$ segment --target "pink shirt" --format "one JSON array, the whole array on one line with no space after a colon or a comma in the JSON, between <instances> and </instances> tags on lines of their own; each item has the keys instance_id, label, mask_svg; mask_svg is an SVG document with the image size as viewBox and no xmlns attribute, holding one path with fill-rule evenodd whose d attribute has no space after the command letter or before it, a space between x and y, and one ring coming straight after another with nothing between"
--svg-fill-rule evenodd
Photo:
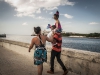
<instances>
[{"instance_id":1,"label":"pink shirt","mask_svg":"<svg viewBox=\"0 0 100 75\"><path fill-rule=\"evenodd\" d=\"M62 24L58 23L58 29L62 29L61 25ZM56 27L56 22L55 25Z\"/></svg>"}]
</instances>

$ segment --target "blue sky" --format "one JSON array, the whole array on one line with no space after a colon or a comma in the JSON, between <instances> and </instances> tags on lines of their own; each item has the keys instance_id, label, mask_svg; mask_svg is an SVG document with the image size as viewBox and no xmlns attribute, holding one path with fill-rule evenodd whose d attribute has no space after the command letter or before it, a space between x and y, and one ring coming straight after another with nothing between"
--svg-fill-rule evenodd
<instances>
[{"instance_id":1,"label":"blue sky","mask_svg":"<svg viewBox=\"0 0 100 75\"><path fill-rule=\"evenodd\" d=\"M96 32L100 33L100 0L0 0L0 34L6 33L7 34L14 34L27 35L31 35L33 32L33 27L35 26L39 26L43 29L41 30L50 30L45 28L48 24L52 24L52 26L55 22L56 21L52 18L54 13L55 13L57 9L60 13L60 17L59 19L61 23L63 30L64 31L68 32L83 33L92 33Z\"/></svg>"}]
</instances>

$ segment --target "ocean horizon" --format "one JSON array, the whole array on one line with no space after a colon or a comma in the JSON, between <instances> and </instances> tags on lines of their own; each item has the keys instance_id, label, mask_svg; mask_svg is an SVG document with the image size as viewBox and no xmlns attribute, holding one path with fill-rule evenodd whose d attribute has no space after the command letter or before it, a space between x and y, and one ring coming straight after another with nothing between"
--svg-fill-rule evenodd
<instances>
[{"instance_id":1,"label":"ocean horizon","mask_svg":"<svg viewBox=\"0 0 100 75\"><path fill-rule=\"evenodd\" d=\"M62 37L62 47L69 48L71 48L81 50L89 51L96 52L100 52L100 39L89 38L83 37ZM11 34L7 34L6 38L2 38L4 39L16 41L24 42L25 43L29 43L30 45L32 38L35 36L27 35L21 35ZM51 46L51 43L47 42L46 43L46 44Z\"/></svg>"}]
</instances>

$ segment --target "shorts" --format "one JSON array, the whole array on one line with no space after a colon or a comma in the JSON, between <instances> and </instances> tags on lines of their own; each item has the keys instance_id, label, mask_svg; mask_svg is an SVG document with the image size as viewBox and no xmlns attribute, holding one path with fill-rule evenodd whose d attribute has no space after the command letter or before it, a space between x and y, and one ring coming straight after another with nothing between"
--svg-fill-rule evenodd
<instances>
[{"instance_id":1,"label":"shorts","mask_svg":"<svg viewBox=\"0 0 100 75\"><path fill-rule=\"evenodd\" d=\"M47 62L47 50L43 49L36 49L34 53L34 65L39 65L45 63L43 62Z\"/></svg>"}]
</instances>

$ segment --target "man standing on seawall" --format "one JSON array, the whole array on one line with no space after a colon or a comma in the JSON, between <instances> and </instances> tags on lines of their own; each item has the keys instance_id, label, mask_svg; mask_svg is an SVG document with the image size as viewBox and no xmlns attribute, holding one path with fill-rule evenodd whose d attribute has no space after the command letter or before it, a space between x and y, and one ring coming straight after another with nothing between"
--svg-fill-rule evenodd
<instances>
[{"instance_id":1,"label":"man standing on seawall","mask_svg":"<svg viewBox=\"0 0 100 75\"><path fill-rule=\"evenodd\" d=\"M53 37L55 42L57 43L53 45L52 46L51 56L50 63L50 67L51 65L50 70L51 71L47 71L47 73L54 74L54 60L56 56L58 62L61 66L64 71L63 75L65 75L69 72L68 71L64 65L61 59L60 60L61 52L62 38L61 33L55 33Z\"/></svg>"}]
</instances>

